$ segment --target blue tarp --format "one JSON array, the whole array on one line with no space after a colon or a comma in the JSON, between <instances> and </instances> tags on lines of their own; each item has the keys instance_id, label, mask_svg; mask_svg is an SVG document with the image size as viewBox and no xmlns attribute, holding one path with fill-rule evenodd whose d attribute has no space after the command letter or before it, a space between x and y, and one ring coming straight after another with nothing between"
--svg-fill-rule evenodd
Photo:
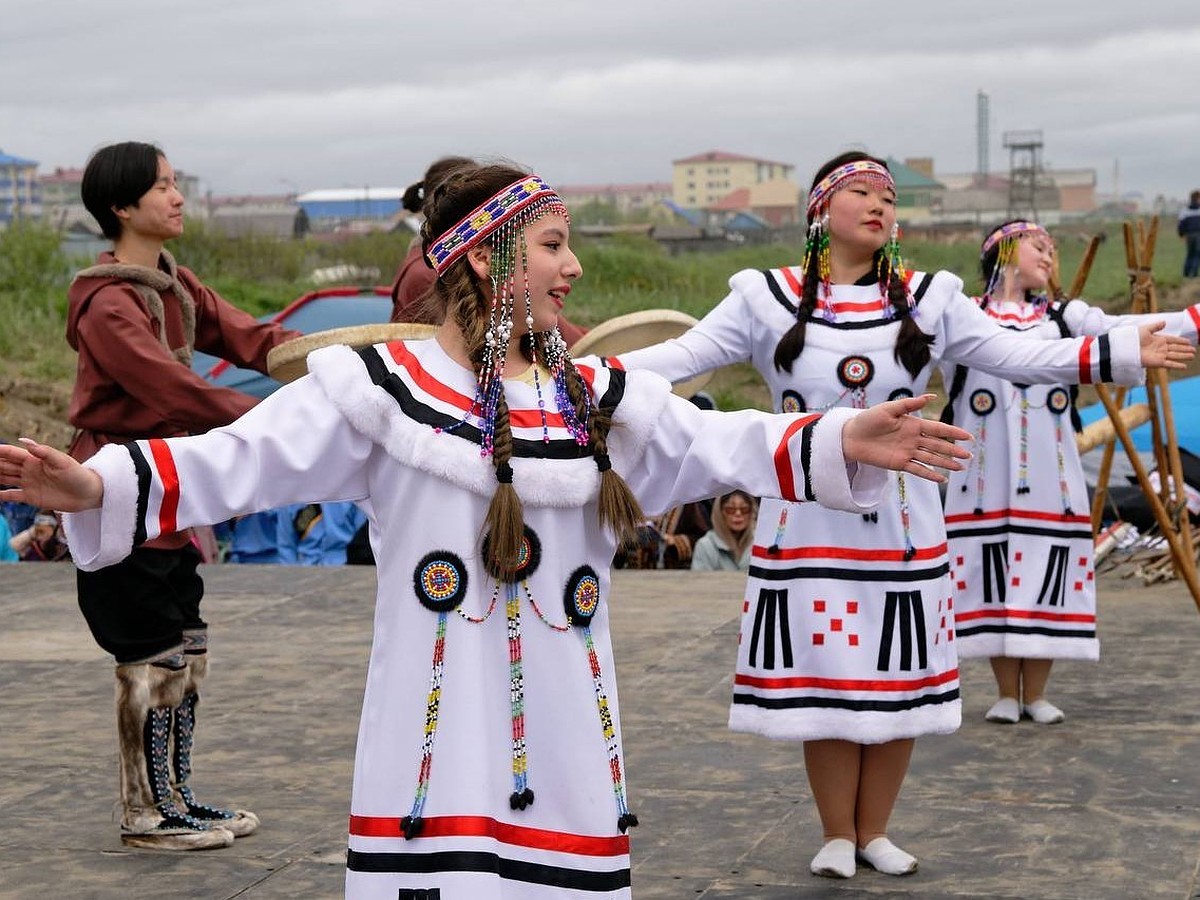
<instances>
[{"instance_id":1,"label":"blue tarp","mask_svg":"<svg viewBox=\"0 0 1200 900\"><path fill-rule=\"evenodd\" d=\"M1180 446L1200 455L1200 375L1188 378L1173 380L1169 385L1177 439ZM1147 423L1131 431L1135 447L1142 452L1151 451L1151 424ZM1081 419L1085 425L1104 417L1106 413L1102 404L1097 403L1080 409ZM1144 403L1146 399L1146 390L1139 386L1128 393L1126 403Z\"/></svg>"}]
</instances>

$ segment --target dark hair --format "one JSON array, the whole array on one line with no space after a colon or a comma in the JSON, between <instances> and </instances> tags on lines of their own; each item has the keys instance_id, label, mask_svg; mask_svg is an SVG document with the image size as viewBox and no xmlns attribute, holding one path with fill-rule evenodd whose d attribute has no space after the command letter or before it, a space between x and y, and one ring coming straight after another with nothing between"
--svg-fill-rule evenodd
<instances>
[{"instance_id":1,"label":"dark hair","mask_svg":"<svg viewBox=\"0 0 1200 900\"><path fill-rule=\"evenodd\" d=\"M610 528L621 542L633 540L644 516L627 484L611 467L606 444L615 406L597 405L588 408L588 387L568 357L564 369L565 388L580 420L588 423L588 447L601 473L598 507L601 524ZM484 522L489 536L486 545L490 565L497 571L513 572L524 537L523 508L509 475L513 450L509 412L503 390L497 400L492 460L499 480ZM425 220L421 227L422 249L426 256L432 243L490 197L528 174L510 165L474 165L458 167L431 191L425 202ZM459 330L477 377L484 362L491 296L490 281L477 275L465 254L438 276L433 289L443 305L445 320L453 321ZM546 337L537 335L537 358L546 359ZM527 352L531 338L522 339Z\"/></svg>"},{"instance_id":2,"label":"dark hair","mask_svg":"<svg viewBox=\"0 0 1200 900\"><path fill-rule=\"evenodd\" d=\"M97 221L105 237L115 241L121 236L122 224L113 210L137 205L141 197L152 188L158 177L158 159L166 155L157 146L147 143L131 141L101 147L89 158L82 178L81 191L84 206Z\"/></svg>"},{"instance_id":3,"label":"dark hair","mask_svg":"<svg viewBox=\"0 0 1200 900\"><path fill-rule=\"evenodd\" d=\"M902 279L893 276L891 263L881 247L875 254L873 267L887 286L887 294L895 315L902 320L896 343L895 357L914 378L930 360L930 347L935 337L922 332L910 314L908 288ZM781 338L775 350L774 361L777 370L791 372L793 364L803 350L806 334L806 326L816 307L818 286L820 281L815 246L809 247L802 264L804 277L796 322ZM847 163L864 160L872 161L888 169L886 161L861 151L848 151L833 158L819 168L813 178L810 191L833 170Z\"/></svg>"},{"instance_id":4,"label":"dark hair","mask_svg":"<svg viewBox=\"0 0 1200 900\"><path fill-rule=\"evenodd\" d=\"M403 208L411 212L422 212L425 202L435 188L454 170L463 166L476 164L473 159L459 156L448 156L439 159L429 165L422 180L409 185L404 192L402 199Z\"/></svg>"},{"instance_id":5,"label":"dark hair","mask_svg":"<svg viewBox=\"0 0 1200 900\"><path fill-rule=\"evenodd\" d=\"M1200 190L1193 190L1190 194L1190 203L1196 203L1200 202Z\"/></svg>"}]
</instances>

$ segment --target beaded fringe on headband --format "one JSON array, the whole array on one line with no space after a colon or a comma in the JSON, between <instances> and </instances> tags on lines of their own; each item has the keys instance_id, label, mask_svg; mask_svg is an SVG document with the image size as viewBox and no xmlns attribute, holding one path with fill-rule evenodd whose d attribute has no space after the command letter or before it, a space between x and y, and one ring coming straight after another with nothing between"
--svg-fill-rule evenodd
<instances>
[{"instance_id":1,"label":"beaded fringe on headband","mask_svg":"<svg viewBox=\"0 0 1200 900\"><path fill-rule=\"evenodd\" d=\"M1029 235L1041 236L1053 245L1053 240L1045 229L1036 223L1025 221L1017 221L1002 226L993 231L983 242L980 254L982 259L999 243L999 248L996 261L984 293L990 297L998 285L1004 269L1016 265L1018 241Z\"/></svg>"}]
</instances>

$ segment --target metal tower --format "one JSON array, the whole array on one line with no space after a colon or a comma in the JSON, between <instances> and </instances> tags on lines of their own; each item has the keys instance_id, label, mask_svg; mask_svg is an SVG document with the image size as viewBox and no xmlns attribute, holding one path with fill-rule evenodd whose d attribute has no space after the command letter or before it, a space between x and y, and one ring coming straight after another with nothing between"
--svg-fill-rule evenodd
<instances>
[{"instance_id":1,"label":"metal tower","mask_svg":"<svg viewBox=\"0 0 1200 900\"><path fill-rule=\"evenodd\" d=\"M1041 155L1043 144L1042 135L1040 131L1009 131L1003 133L1003 144L1010 152L1008 214L1010 218L1027 218L1032 221L1037 221L1037 204L1038 190L1047 186L1047 180L1043 174Z\"/></svg>"}]
</instances>

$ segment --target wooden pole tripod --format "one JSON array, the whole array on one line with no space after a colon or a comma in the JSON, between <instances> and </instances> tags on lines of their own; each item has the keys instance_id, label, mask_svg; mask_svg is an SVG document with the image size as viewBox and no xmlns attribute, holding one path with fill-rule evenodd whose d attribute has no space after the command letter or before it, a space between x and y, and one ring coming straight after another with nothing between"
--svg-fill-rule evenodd
<instances>
[{"instance_id":1,"label":"wooden pole tripod","mask_svg":"<svg viewBox=\"0 0 1200 900\"><path fill-rule=\"evenodd\" d=\"M1148 370L1146 388L1155 460L1160 474L1158 491L1154 488L1134 445L1121 410L1127 390L1122 387L1117 390L1115 400L1106 385L1096 385L1097 393L1109 416L1117 439L1121 442L1168 547L1175 573L1185 581L1196 605L1200 610L1200 581L1187 511L1183 475L1167 376L1164 369ZM1132 313L1153 313L1158 311L1151 266L1158 232L1158 218L1154 217L1147 228L1140 222L1124 225L1125 248L1130 281ZM1105 445L1092 508L1093 533L1098 533L1105 503L1115 444L1111 438ZM1098 239L1094 238L1072 285L1072 296L1077 296L1086 280ZM1170 472L1168 479L1161 476L1162 472Z\"/></svg>"}]
</instances>

